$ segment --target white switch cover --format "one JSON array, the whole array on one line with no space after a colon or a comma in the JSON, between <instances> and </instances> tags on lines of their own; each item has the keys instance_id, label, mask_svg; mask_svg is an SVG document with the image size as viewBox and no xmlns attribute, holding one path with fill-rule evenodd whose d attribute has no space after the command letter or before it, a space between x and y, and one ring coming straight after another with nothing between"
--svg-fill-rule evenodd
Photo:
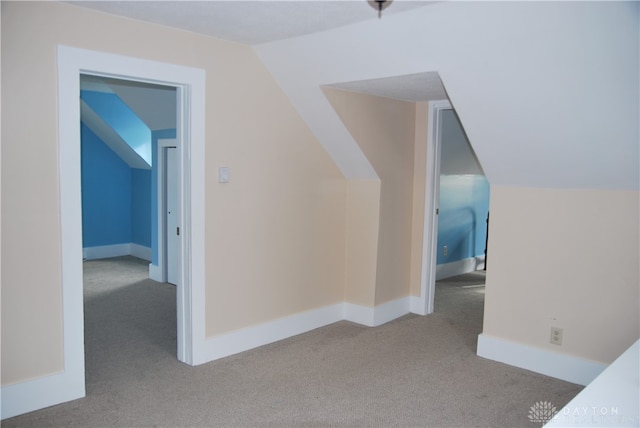
<instances>
[{"instance_id":1,"label":"white switch cover","mask_svg":"<svg viewBox=\"0 0 640 428\"><path fill-rule=\"evenodd\" d=\"M228 183L229 181L229 167L219 167L218 174L219 183Z\"/></svg>"}]
</instances>

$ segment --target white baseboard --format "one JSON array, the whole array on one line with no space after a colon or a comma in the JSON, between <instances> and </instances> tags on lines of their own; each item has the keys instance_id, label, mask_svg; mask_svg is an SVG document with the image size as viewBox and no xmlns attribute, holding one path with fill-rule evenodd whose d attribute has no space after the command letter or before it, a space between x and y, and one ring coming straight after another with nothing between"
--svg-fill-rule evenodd
<instances>
[{"instance_id":1,"label":"white baseboard","mask_svg":"<svg viewBox=\"0 0 640 428\"><path fill-rule=\"evenodd\" d=\"M337 304L289 316L215 337L205 341L203 352L198 355L194 355L194 365L198 365L281 340L319 328L342 320L343 304Z\"/></svg>"},{"instance_id":2,"label":"white baseboard","mask_svg":"<svg viewBox=\"0 0 640 428\"><path fill-rule=\"evenodd\" d=\"M2 387L0 391L1 405L1 412L0 419L5 419L36 410L81 398L85 396L85 390L84 383L80 383L69 374L63 373L48 376L41 378Z\"/></svg>"},{"instance_id":3,"label":"white baseboard","mask_svg":"<svg viewBox=\"0 0 640 428\"><path fill-rule=\"evenodd\" d=\"M484 256L478 256L453 262L436 265L436 281L463 274L475 271L478 267L484 263Z\"/></svg>"},{"instance_id":4,"label":"white baseboard","mask_svg":"<svg viewBox=\"0 0 640 428\"><path fill-rule=\"evenodd\" d=\"M164 282L163 280L163 276L161 270L159 266L152 263L150 263L149 266L149 278L152 280L159 282Z\"/></svg>"},{"instance_id":5,"label":"white baseboard","mask_svg":"<svg viewBox=\"0 0 640 428\"><path fill-rule=\"evenodd\" d=\"M83 248L83 258L87 260L99 259L129 255L130 251L130 246L127 242L126 244L118 244L101 246L87 247Z\"/></svg>"},{"instance_id":6,"label":"white baseboard","mask_svg":"<svg viewBox=\"0 0 640 428\"><path fill-rule=\"evenodd\" d=\"M343 319L371 327L379 326L404 315L410 312L410 297L406 297L394 300L375 307L366 307L349 303L344 303Z\"/></svg>"},{"instance_id":7,"label":"white baseboard","mask_svg":"<svg viewBox=\"0 0 640 428\"><path fill-rule=\"evenodd\" d=\"M194 364L198 365L291 337L340 321L345 320L372 327L378 326L409 313L409 297L404 297L373 308L347 303L340 303L286 317L219 336L206 340L203 351L200 355L194 356Z\"/></svg>"},{"instance_id":8,"label":"white baseboard","mask_svg":"<svg viewBox=\"0 0 640 428\"><path fill-rule=\"evenodd\" d=\"M198 365L291 337L343 320L347 320L369 326L378 326L409 313L410 297L404 297L372 308L346 303L340 303L293 315L205 340L203 350L194 356L194 365ZM46 407L83 397L85 388L78 392L71 387L63 374L56 375L4 387L1 388L2 408L2 419L7 418ZM150 273L157 270L157 266L150 264Z\"/></svg>"},{"instance_id":9,"label":"white baseboard","mask_svg":"<svg viewBox=\"0 0 640 428\"><path fill-rule=\"evenodd\" d=\"M427 315L426 309L425 306L425 302L423 298L418 296L410 296L409 298L410 308L410 312L414 314L421 315Z\"/></svg>"},{"instance_id":10,"label":"white baseboard","mask_svg":"<svg viewBox=\"0 0 640 428\"><path fill-rule=\"evenodd\" d=\"M118 244L102 246L88 247L83 248L83 258L87 260L101 259L106 258L130 255L146 260L150 261L152 252L151 248L142 246L134 243L126 243L122 244Z\"/></svg>"},{"instance_id":11,"label":"white baseboard","mask_svg":"<svg viewBox=\"0 0 640 428\"><path fill-rule=\"evenodd\" d=\"M212 338L206 340L201 352L194 356L194 365L198 365L301 334L342 320L346 320L369 326L378 326L409 313L414 299L408 296L372 308L349 303L339 303L293 315ZM497 338L482 333L478 338L477 354L482 357L497 361L574 383L585 385L591 382L605 369L606 365ZM2 387L2 419L75 399L84 396L84 390L78 391L68 386L63 373L23 383ZM154 265L150 265L150 271Z\"/></svg>"},{"instance_id":12,"label":"white baseboard","mask_svg":"<svg viewBox=\"0 0 640 428\"><path fill-rule=\"evenodd\" d=\"M135 243L130 243L130 255L147 261L152 261L152 250L150 247L146 247Z\"/></svg>"},{"instance_id":13,"label":"white baseboard","mask_svg":"<svg viewBox=\"0 0 640 428\"><path fill-rule=\"evenodd\" d=\"M483 333L478 336L477 355L489 359L532 371L576 384L586 385L593 381L608 365L576 357L546 350L490 336Z\"/></svg>"}]
</instances>

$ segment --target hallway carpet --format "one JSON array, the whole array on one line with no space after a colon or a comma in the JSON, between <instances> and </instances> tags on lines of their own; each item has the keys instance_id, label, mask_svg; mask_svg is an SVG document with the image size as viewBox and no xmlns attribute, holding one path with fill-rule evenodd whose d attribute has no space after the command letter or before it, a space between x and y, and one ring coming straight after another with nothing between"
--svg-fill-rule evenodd
<instances>
[{"instance_id":1,"label":"hallway carpet","mask_svg":"<svg viewBox=\"0 0 640 428\"><path fill-rule=\"evenodd\" d=\"M3 421L5 427L356 427L537 427L527 417L529 409L538 401L550 401L559 409L578 393L582 387L478 357L475 353L477 338L482 329L484 275L481 271L437 283L435 314L426 317L408 315L377 328L370 328L344 321L266 346L192 368L176 360L175 287L146 279L148 263L131 257L85 262L85 316L87 397Z\"/></svg>"}]
</instances>

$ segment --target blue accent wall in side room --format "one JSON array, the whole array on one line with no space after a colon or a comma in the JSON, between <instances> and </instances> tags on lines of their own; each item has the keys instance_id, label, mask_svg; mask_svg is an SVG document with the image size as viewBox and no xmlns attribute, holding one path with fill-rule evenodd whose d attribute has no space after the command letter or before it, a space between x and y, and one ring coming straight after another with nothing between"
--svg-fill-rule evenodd
<instances>
[{"instance_id":1,"label":"blue accent wall in side room","mask_svg":"<svg viewBox=\"0 0 640 428\"><path fill-rule=\"evenodd\" d=\"M131 168L131 242L151 249L151 236L152 230L151 217L151 170L143 169Z\"/></svg>"},{"instance_id":2,"label":"blue accent wall in side room","mask_svg":"<svg viewBox=\"0 0 640 428\"><path fill-rule=\"evenodd\" d=\"M91 247L127 243L131 242L131 168L123 161L101 140L87 127L82 123L81 128L81 149L82 171L81 183L82 189L83 247Z\"/></svg>"},{"instance_id":3,"label":"blue accent wall in side room","mask_svg":"<svg viewBox=\"0 0 640 428\"><path fill-rule=\"evenodd\" d=\"M81 98L125 141L143 159L150 165L152 161L151 132L144 122L114 93L81 90Z\"/></svg>"},{"instance_id":4,"label":"blue accent wall in side room","mask_svg":"<svg viewBox=\"0 0 640 428\"><path fill-rule=\"evenodd\" d=\"M157 196L158 192L157 172L157 165L158 153L157 148L159 139L171 139L176 138L176 128L168 129L152 131L152 159L151 182L151 237L152 259L152 264L157 266L158 262L158 218L157 214L158 210L158 200Z\"/></svg>"},{"instance_id":5,"label":"blue accent wall in side room","mask_svg":"<svg viewBox=\"0 0 640 428\"><path fill-rule=\"evenodd\" d=\"M489 183L484 175L441 175L440 180L440 187L438 227L438 245L437 264L449 263L474 257L484 255L487 225L486 221L489 208ZM446 257L443 250L446 245L448 251Z\"/></svg>"}]
</instances>

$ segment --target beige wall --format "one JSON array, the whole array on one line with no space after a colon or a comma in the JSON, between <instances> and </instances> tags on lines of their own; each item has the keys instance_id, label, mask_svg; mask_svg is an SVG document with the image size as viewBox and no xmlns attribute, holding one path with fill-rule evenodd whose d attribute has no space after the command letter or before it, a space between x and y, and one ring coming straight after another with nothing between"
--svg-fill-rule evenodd
<instances>
[{"instance_id":1,"label":"beige wall","mask_svg":"<svg viewBox=\"0 0 640 428\"><path fill-rule=\"evenodd\" d=\"M90 11L70 5L50 2L2 2L2 385L6 385L62 370L62 325L57 145L56 45L60 44L206 69L206 239L205 246L206 284L206 334L210 336L344 300L346 181L249 47ZM231 168L231 183L218 185L215 171L221 164Z\"/></svg>"},{"instance_id":2,"label":"beige wall","mask_svg":"<svg viewBox=\"0 0 640 428\"><path fill-rule=\"evenodd\" d=\"M352 180L347 181L347 208L346 263L345 301L351 303L369 307L375 306L375 298L378 258L378 248L380 221L380 180Z\"/></svg>"},{"instance_id":3,"label":"beige wall","mask_svg":"<svg viewBox=\"0 0 640 428\"><path fill-rule=\"evenodd\" d=\"M416 143L427 127L416 120L424 106L328 91L331 100L382 180L347 183L249 47L51 2L2 2L2 229L2 385L52 374L62 369L62 326L57 147L56 44L61 44L202 68L207 71L206 94L206 333L211 336L344 300L370 306L419 292L419 251L424 200L423 148ZM504 339L607 363L638 337L638 192L596 190L552 190L493 186L484 332ZM559 348L548 343L550 325L564 327L564 345ZM215 169L222 165L231 167L231 183L218 185Z\"/></svg>"},{"instance_id":4,"label":"beige wall","mask_svg":"<svg viewBox=\"0 0 640 428\"><path fill-rule=\"evenodd\" d=\"M591 190L565 190L493 186L491 194L491 214L484 324L484 333L508 340L604 363L610 363L639 337L639 258L639 199L637 191ZM560 347L549 343L550 326L563 327L563 343Z\"/></svg>"},{"instance_id":5,"label":"beige wall","mask_svg":"<svg viewBox=\"0 0 640 428\"><path fill-rule=\"evenodd\" d=\"M416 107L415 103L407 102L324 87L325 94L345 125L368 159L380 178L379 238L377 244L377 261L375 295L375 306L408 295L411 277L412 224L415 135L415 121Z\"/></svg>"}]
</instances>

